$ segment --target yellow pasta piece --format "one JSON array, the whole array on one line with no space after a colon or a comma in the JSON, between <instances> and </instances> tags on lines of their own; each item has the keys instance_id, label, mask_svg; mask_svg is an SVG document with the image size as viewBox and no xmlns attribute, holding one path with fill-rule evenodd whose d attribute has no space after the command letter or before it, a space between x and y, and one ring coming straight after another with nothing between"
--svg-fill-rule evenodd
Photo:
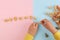
<instances>
[{"instance_id":1,"label":"yellow pasta piece","mask_svg":"<svg viewBox=\"0 0 60 40\"><path fill-rule=\"evenodd\" d=\"M57 14L56 10L53 14L53 15Z\"/></svg>"},{"instance_id":2,"label":"yellow pasta piece","mask_svg":"<svg viewBox=\"0 0 60 40\"><path fill-rule=\"evenodd\" d=\"M50 17L51 17L55 14L54 13L55 12L50 13Z\"/></svg>"},{"instance_id":3,"label":"yellow pasta piece","mask_svg":"<svg viewBox=\"0 0 60 40\"><path fill-rule=\"evenodd\" d=\"M30 16L30 19L32 19L36 20L36 17Z\"/></svg>"},{"instance_id":4,"label":"yellow pasta piece","mask_svg":"<svg viewBox=\"0 0 60 40\"><path fill-rule=\"evenodd\" d=\"M14 21L17 21L17 17L14 17Z\"/></svg>"},{"instance_id":5,"label":"yellow pasta piece","mask_svg":"<svg viewBox=\"0 0 60 40\"><path fill-rule=\"evenodd\" d=\"M31 19L34 17L30 16L30 20Z\"/></svg>"},{"instance_id":6,"label":"yellow pasta piece","mask_svg":"<svg viewBox=\"0 0 60 40\"><path fill-rule=\"evenodd\" d=\"M28 19L27 15L26 17L25 15L24 19Z\"/></svg>"}]
</instances>

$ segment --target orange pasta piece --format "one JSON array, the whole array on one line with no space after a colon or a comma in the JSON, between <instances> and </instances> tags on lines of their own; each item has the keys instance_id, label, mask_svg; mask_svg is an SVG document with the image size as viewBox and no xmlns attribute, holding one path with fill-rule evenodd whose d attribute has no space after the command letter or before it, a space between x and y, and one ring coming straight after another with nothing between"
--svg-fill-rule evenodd
<instances>
[{"instance_id":1,"label":"orange pasta piece","mask_svg":"<svg viewBox=\"0 0 60 40\"><path fill-rule=\"evenodd\" d=\"M9 19L5 19L4 22L9 22Z\"/></svg>"}]
</instances>

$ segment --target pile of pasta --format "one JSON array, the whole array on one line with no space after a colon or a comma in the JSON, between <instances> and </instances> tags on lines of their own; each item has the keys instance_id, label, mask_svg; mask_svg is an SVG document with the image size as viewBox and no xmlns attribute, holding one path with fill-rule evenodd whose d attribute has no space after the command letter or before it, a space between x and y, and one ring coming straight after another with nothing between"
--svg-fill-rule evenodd
<instances>
[{"instance_id":1,"label":"pile of pasta","mask_svg":"<svg viewBox=\"0 0 60 40\"><path fill-rule=\"evenodd\" d=\"M56 23L59 27L60 29L60 6L59 5L55 5L57 6L54 6L54 10L51 14L50 12L49 15ZM51 8L53 7L48 7Z\"/></svg>"}]
</instances>

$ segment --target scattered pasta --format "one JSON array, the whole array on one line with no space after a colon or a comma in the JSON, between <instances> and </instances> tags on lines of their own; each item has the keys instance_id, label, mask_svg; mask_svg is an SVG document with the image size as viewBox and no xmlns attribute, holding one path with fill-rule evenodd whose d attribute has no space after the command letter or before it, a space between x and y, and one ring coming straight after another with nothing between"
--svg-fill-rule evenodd
<instances>
[{"instance_id":1,"label":"scattered pasta","mask_svg":"<svg viewBox=\"0 0 60 40\"><path fill-rule=\"evenodd\" d=\"M54 11L51 13L47 15L51 15L49 16L53 18L52 19L56 22L56 25L57 23L60 28L60 6L59 5L55 5L57 6L54 6Z\"/></svg>"}]
</instances>

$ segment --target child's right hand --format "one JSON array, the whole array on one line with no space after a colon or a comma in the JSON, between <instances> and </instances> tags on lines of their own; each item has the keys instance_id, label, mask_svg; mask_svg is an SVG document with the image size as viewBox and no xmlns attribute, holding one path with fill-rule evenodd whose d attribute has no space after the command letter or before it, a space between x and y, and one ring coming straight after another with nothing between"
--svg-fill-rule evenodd
<instances>
[{"instance_id":1,"label":"child's right hand","mask_svg":"<svg viewBox=\"0 0 60 40\"><path fill-rule=\"evenodd\" d=\"M41 24L47 28L48 28L52 26L53 26L51 22L46 19L43 19L41 22Z\"/></svg>"},{"instance_id":2,"label":"child's right hand","mask_svg":"<svg viewBox=\"0 0 60 40\"><path fill-rule=\"evenodd\" d=\"M57 29L55 29L55 28L52 24L51 22L46 19L45 19L41 21L41 24L50 31L54 34L56 31L57 33Z\"/></svg>"}]
</instances>

